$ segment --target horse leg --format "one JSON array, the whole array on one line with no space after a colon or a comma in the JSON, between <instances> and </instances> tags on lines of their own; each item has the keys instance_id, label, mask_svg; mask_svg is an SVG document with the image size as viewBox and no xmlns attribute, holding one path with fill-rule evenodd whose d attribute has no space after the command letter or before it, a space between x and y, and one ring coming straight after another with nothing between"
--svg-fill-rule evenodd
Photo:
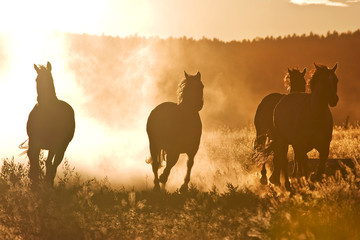
<instances>
[{"instance_id":1,"label":"horse leg","mask_svg":"<svg viewBox=\"0 0 360 240\"><path fill-rule=\"evenodd\" d=\"M54 161L52 167L50 171L47 171L47 179L50 185L52 186L54 183L55 175L56 177L57 168L63 160L66 148L64 149L63 149L56 151Z\"/></svg>"},{"instance_id":2,"label":"horse leg","mask_svg":"<svg viewBox=\"0 0 360 240\"><path fill-rule=\"evenodd\" d=\"M286 174L288 172L287 165L287 157L288 145L280 142L280 141L276 143L274 151L274 160L273 158L274 165L274 170L270 178L269 177L270 182L277 186L280 186L281 184L280 179L280 175L281 171L285 172L286 170Z\"/></svg>"},{"instance_id":3,"label":"horse leg","mask_svg":"<svg viewBox=\"0 0 360 240\"><path fill-rule=\"evenodd\" d=\"M194 163L194 158L195 154L187 154L188 156L187 167L187 171L186 175L184 179L184 182L180 189L180 192L186 192L188 189L188 184L190 180L190 175L192 167Z\"/></svg>"},{"instance_id":4,"label":"horse leg","mask_svg":"<svg viewBox=\"0 0 360 240\"><path fill-rule=\"evenodd\" d=\"M279 186L281 185L280 180L280 174L281 168L279 156L278 150L274 150L274 154L273 163L274 168L272 174L269 179L269 181L273 184L277 186Z\"/></svg>"},{"instance_id":5,"label":"horse leg","mask_svg":"<svg viewBox=\"0 0 360 240\"><path fill-rule=\"evenodd\" d=\"M33 186L37 186L39 182L40 168L39 161L40 147L35 145L30 139L29 142L29 148L27 152L27 154L29 158L30 164L30 168L28 176L32 182Z\"/></svg>"},{"instance_id":6,"label":"horse leg","mask_svg":"<svg viewBox=\"0 0 360 240\"><path fill-rule=\"evenodd\" d=\"M320 152L319 151L320 164L318 169L318 173L321 174L323 174L325 171L325 166L328 159L329 152L329 148L327 148L325 149Z\"/></svg>"},{"instance_id":7,"label":"horse leg","mask_svg":"<svg viewBox=\"0 0 360 240\"><path fill-rule=\"evenodd\" d=\"M268 184L267 175L266 177L267 172L266 169L266 165L264 162L261 172L261 176L260 183L264 185L267 185Z\"/></svg>"},{"instance_id":8,"label":"horse leg","mask_svg":"<svg viewBox=\"0 0 360 240\"><path fill-rule=\"evenodd\" d=\"M299 172L298 176L300 177L305 176L307 178L309 174L308 165L308 157L306 153L305 152L303 153L298 157L299 167Z\"/></svg>"},{"instance_id":9,"label":"horse leg","mask_svg":"<svg viewBox=\"0 0 360 240\"><path fill-rule=\"evenodd\" d=\"M306 175L306 170L305 170L307 163L307 156L305 151L301 150L299 150L299 148L294 147L294 160L297 165L297 167L296 171L294 171L293 177L300 177Z\"/></svg>"},{"instance_id":10,"label":"horse leg","mask_svg":"<svg viewBox=\"0 0 360 240\"><path fill-rule=\"evenodd\" d=\"M306 178L308 178L309 174L309 169L308 165L309 159L306 153L304 155L303 161L304 159L303 165L302 163L303 173Z\"/></svg>"},{"instance_id":11,"label":"horse leg","mask_svg":"<svg viewBox=\"0 0 360 240\"><path fill-rule=\"evenodd\" d=\"M160 189L159 181L158 176L158 171L160 160L160 152L162 151L156 148L150 142L150 152L152 160L152 168L154 175L154 191L159 191Z\"/></svg>"},{"instance_id":12,"label":"horse leg","mask_svg":"<svg viewBox=\"0 0 360 240\"><path fill-rule=\"evenodd\" d=\"M283 173L285 184L285 186L286 190L291 191L290 182L289 180L288 161L287 157L285 156L286 157L281 159L283 159L282 164Z\"/></svg>"},{"instance_id":13,"label":"horse leg","mask_svg":"<svg viewBox=\"0 0 360 240\"><path fill-rule=\"evenodd\" d=\"M295 155L294 162L294 168L293 170L292 177L296 177L300 175L301 175L301 170L302 172L301 167L302 169L301 164L302 163L298 163L300 162L296 159L296 157Z\"/></svg>"},{"instance_id":14,"label":"horse leg","mask_svg":"<svg viewBox=\"0 0 360 240\"><path fill-rule=\"evenodd\" d=\"M170 172L172 168L176 163L177 162L179 157L179 153L167 153L166 166L166 167L163 172L160 176L159 179L159 181L165 185L168 179Z\"/></svg>"},{"instance_id":15,"label":"horse leg","mask_svg":"<svg viewBox=\"0 0 360 240\"><path fill-rule=\"evenodd\" d=\"M288 160L287 156L288 150L289 145L287 144L283 144L281 147L280 154L281 164L281 168L283 172L285 187L289 192L291 190L290 185L289 177Z\"/></svg>"},{"instance_id":16,"label":"horse leg","mask_svg":"<svg viewBox=\"0 0 360 240\"><path fill-rule=\"evenodd\" d=\"M319 152L320 163L318 168L317 172L314 177L316 178L311 180L321 180L322 176L322 175L325 171L325 166L328 159L329 151L329 147L318 150Z\"/></svg>"},{"instance_id":17,"label":"horse leg","mask_svg":"<svg viewBox=\"0 0 360 240\"><path fill-rule=\"evenodd\" d=\"M46 181L51 182L50 180L50 176L49 172L54 171L52 170L53 168L53 160L55 153L53 150L49 149L48 156L46 162L46 173L45 177Z\"/></svg>"}]
</instances>

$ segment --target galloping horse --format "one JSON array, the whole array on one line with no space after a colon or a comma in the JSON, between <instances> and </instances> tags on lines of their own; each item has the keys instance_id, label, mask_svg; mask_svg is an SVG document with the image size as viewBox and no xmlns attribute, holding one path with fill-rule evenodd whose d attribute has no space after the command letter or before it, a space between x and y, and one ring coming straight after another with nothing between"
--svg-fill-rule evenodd
<instances>
[{"instance_id":1,"label":"galloping horse","mask_svg":"<svg viewBox=\"0 0 360 240\"><path fill-rule=\"evenodd\" d=\"M180 153L186 153L188 157L187 168L187 172L183 184L180 189L181 192L187 191L190 178L190 173L194 162L194 158L198 150L202 131L202 124L200 119L199 112L203 106L203 90L204 86L201 80L201 76L199 72L195 75L188 75L185 71L185 79L181 81L178 87L178 103L168 102L164 102L153 109L148 118L146 127L149 140L152 168L154 175L154 190L160 190L159 182L166 184L171 168L175 165L178 160ZM158 179L158 169L161 165L162 160L166 160L166 168Z\"/></svg>"},{"instance_id":2,"label":"galloping horse","mask_svg":"<svg viewBox=\"0 0 360 240\"><path fill-rule=\"evenodd\" d=\"M259 104L255 114L254 123L256 131L256 138L254 144L254 149L260 152L266 153L265 148L267 138L269 141L273 139L273 131L274 133L273 124L273 112L276 105L285 94L277 93L272 93L263 98L260 104ZM297 68L293 69L289 69L284 78L284 84L287 89L290 93L297 92L305 92L306 88L306 82L304 77L306 72L306 68L301 72ZM262 176L260 180L262 184L267 184L266 169L265 163L264 162L261 172Z\"/></svg>"},{"instance_id":3,"label":"galloping horse","mask_svg":"<svg viewBox=\"0 0 360 240\"><path fill-rule=\"evenodd\" d=\"M47 159L46 160L46 173L45 178L48 183L53 185L56 172L58 166L61 162L64 156L65 151L69 143L72 139L74 135L75 127L74 111L71 106L67 103L58 99L56 95L53 79L51 72L51 65L48 61L46 66L38 66L34 64L34 67L38 75L36 79L37 89L37 103L32 110L29 115L27 123L27 132L29 139L29 147L27 152L30 162L30 166L29 177L34 185L38 184L40 172L39 159L40 150L43 149L49 150Z\"/></svg>"},{"instance_id":4,"label":"galloping horse","mask_svg":"<svg viewBox=\"0 0 360 240\"><path fill-rule=\"evenodd\" d=\"M335 74L337 64L330 70L326 66L314 64L315 69L310 80L310 85L311 93L292 93L283 97L276 106L274 110L274 116L275 137L273 149L274 149L274 170L270 180L273 184L280 185L280 171L282 170L284 174L286 190L290 190L290 184L288 175L287 160L288 145L292 144L295 155L295 160L301 165L300 169L303 170L305 175L308 175L307 162L307 153L315 148L319 152L320 162L315 178L320 179L325 170L325 164L328 158L330 142L332 138L333 122L332 115L328 106L335 107L338 101L337 90L338 77Z\"/></svg>"},{"instance_id":5,"label":"galloping horse","mask_svg":"<svg viewBox=\"0 0 360 240\"><path fill-rule=\"evenodd\" d=\"M271 93L262 99L257 109L255 114L254 123L256 130L256 138L254 144L254 149L261 151L265 148L267 138L272 141L273 123L273 111L276 105L285 94L277 93ZM288 69L284 79L284 83L290 93L297 92L305 92L306 86L306 82L304 77L306 72L306 67L301 73L298 69Z\"/></svg>"}]
</instances>

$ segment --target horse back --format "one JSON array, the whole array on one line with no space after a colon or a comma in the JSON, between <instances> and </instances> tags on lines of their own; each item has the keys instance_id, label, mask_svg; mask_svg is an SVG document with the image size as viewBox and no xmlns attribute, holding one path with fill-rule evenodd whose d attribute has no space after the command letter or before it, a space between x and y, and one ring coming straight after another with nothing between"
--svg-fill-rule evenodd
<instances>
[{"instance_id":1,"label":"horse back","mask_svg":"<svg viewBox=\"0 0 360 240\"><path fill-rule=\"evenodd\" d=\"M267 131L273 127L273 112L276 105L284 95L285 94L275 93L271 93L262 99L256 111L254 119L254 124L257 132L265 133Z\"/></svg>"},{"instance_id":2,"label":"horse back","mask_svg":"<svg viewBox=\"0 0 360 240\"><path fill-rule=\"evenodd\" d=\"M332 135L333 122L331 112L327 106L321 117L315 117L315 114L311 110L311 94L305 93L292 93L283 97L275 107L273 116L274 120L274 125L277 135L290 144L297 144L311 148L318 146L321 143L326 142L326 144L330 143Z\"/></svg>"},{"instance_id":3,"label":"horse back","mask_svg":"<svg viewBox=\"0 0 360 240\"><path fill-rule=\"evenodd\" d=\"M158 149L171 150L178 152L197 151L200 141L202 130L202 124L198 111L191 111L181 108L178 104L171 102L166 102L157 106L149 115L147 123L147 131L150 142L158 147Z\"/></svg>"},{"instance_id":4,"label":"horse back","mask_svg":"<svg viewBox=\"0 0 360 240\"><path fill-rule=\"evenodd\" d=\"M27 127L27 132L30 139L35 139L38 141L47 143L51 146L53 142L67 143L71 141L74 135L75 127L75 121L74 110L69 104L64 101L58 100L56 103L50 106L41 106L38 104L36 104L30 113L28 118Z\"/></svg>"}]
</instances>

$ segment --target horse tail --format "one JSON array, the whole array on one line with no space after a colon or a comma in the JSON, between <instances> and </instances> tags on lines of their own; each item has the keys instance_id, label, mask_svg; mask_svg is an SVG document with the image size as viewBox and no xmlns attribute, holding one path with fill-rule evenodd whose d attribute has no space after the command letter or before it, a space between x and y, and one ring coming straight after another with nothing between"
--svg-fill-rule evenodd
<instances>
[{"instance_id":1,"label":"horse tail","mask_svg":"<svg viewBox=\"0 0 360 240\"><path fill-rule=\"evenodd\" d=\"M146 157L145 161L147 164L151 164L153 161L152 157L151 156L147 158Z\"/></svg>"},{"instance_id":2,"label":"horse tail","mask_svg":"<svg viewBox=\"0 0 360 240\"><path fill-rule=\"evenodd\" d=\"M164 162L166 161L166 152L162 149L161 148L159 159L159 167L162 167Z\"/></svg>"},{"instance_id":3,"label":"horse tail","mask_svg":"<svg viewBox=\"0 0 360 240\"><path fill-rule=\"evenodd\" d=\"M29 138L27 139L18 146L19 149L24 149L24 151L22 151L19 155L19 156L23 156L23 155L27 154L28 149L29 147L28 142Z\"/></svg>"},{"instance_id":4,"label":"horse tail","mask_svg":"<svg viewBox=\"0 0 360 240\"><path fill-rule=\"evenodd\" d=\"M263 149L263 151L262 151L264 155L268 156L272 154L274 152L275 146L275 142L277 141L273 140L268 143L266 145Z\"/></svg>"},{"instance_id":5,"label":"horse tail","mask_svg":"<svg viewBox=\"0 0 360 240\"><path fill-rule=\"evenodd\" d=\"M162 167L164 162L166 161L166 153L162 148L160 151L155 154L155 156L151 156L145 159L145 162L148 164L152 164L154 160L155 157L155 161L157 161L159 167Z\"/></svg>"}]
</instances>

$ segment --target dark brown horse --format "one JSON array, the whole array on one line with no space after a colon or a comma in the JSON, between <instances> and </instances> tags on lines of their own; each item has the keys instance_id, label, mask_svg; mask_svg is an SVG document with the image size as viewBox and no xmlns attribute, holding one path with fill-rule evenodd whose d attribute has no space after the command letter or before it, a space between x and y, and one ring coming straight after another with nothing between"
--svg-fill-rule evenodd
<instances>
[{"instance_id":1,"label":"dark brown horse","mask_svg":"<svg viewBox=\"0 0 360 240\"><path fill-rule=\"evenodd\" d=\"M175 165L178 160L180 153L186 153L188 156L187 171L183 184L179 191L187 191L190 178L190 173L194 162L194 158L198 150L202 131L202 124L200 119L199 112L203 106L203 90L204 86L201 80L200 72L193 76L189 75L185 72L185 80L179 83L178 92L178 103L168 102L163 103L157 106L150 114L147 121L147 132L149 140L152 168L154 175L154 190L160 190L159 182L166 184L171 168ZM166 166L161 176L158 179L158 170L161 165L162 160L166 160Z\"/></svg>"},{"instance_id":2,"label":"dark brown horse","mask_svg":"<svg viewBox=\"0 0 360 240\"><path fill-rule=\"evenodd\" d=\"M74 112L71 106L65 102L58 99L56 95L54 84L51 72L51 65L48 61L46 67L41 65L42 66L33 65L38 75L36 79L37 91L37 103L29 114L27 125L27 133L29 137L29 147L27 152L30 162L30 166L29 177L35 185L38 183L40 174L39 159L40 150L42 149L49 150L46 162L46 173L45 178L52 186L55 178L57 168L64 156L65 151L74 134L75 126Z\"/></svg>"},{"instance_id":3,"label":"dark brown horse","mask_svg":"<svg viewBox=\"0 0 360 240\"><path fill-rule=\"evenodd\" d=\"M315 148L319 152L320 162L315 178L319 179L325 171L325 164L328 158L330 142L332 138L333 122L332 115L328 106L335 107L338 101L337 90L338 77L335 74L337 63L331 70L324 66L315 64L315 69L310 80L311 93L292 93L283 97L276 106L274 110L274 114L275 140L273 141L274 157L274 170L270 180L273 184L280 185L280 172L283 171L285 182L285 187L290 191L290 184L288 175L287 158L288 146L292 144L295 155L295 160L300 164L299 168L306 175L308 174L307 163L307 153Z\"/></svg>"},{"instance_id":4,"label":"dark brown horse","mask_svg":"<svg viewBox=\"0 0 360 240\"><path fill-rule=\"evenodd\" d=\"M277 93L272 93L263 98L260 104L259 104L255 114L254 123L256 131L256 138L254 144L254 149L259 152L266 153L265 148L267 141L272 141L274 129L273 128L273 112L276 105L285 94ZM284 80L284 84L287 89L290 93L297 92L305 92L306 88L306 83L305 78L306 68L301 72L297 68L293 69L289 69L285 76ZM264 162L261 173L262 174L261 181L262 184L267 184L266 169L265 163Z\"/></svg>"}]
</instances>

